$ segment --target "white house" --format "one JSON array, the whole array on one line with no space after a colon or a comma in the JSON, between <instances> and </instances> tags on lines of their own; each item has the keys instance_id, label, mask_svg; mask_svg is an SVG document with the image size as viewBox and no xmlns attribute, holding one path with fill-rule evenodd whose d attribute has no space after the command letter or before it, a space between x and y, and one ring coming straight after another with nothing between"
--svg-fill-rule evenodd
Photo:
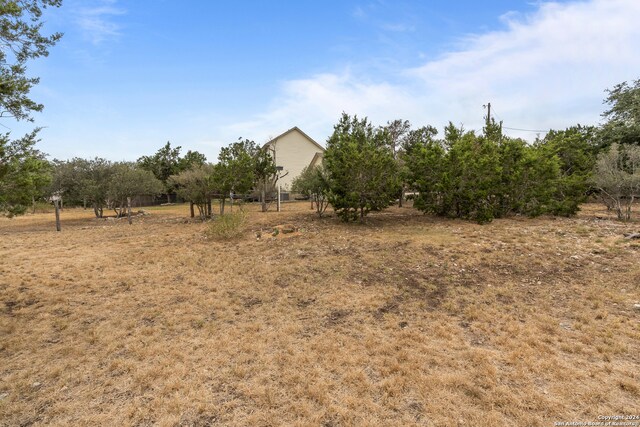
<instances>
[{"instance_id":1,"label":"white house","mask_svg":"<svg viewBox=\"0 0 640 427\"><path fill-rule=\"evenodd\" d=\"M325 149L319 144L297 127L293 127L280 135L267 142L264 146L270 149L277 166L282 166L283 170L280 173L281 179L278 181L283 191L290 191L292 182L302 171L305 167L315 165L321 162Z\"/></svg>"}]
</instances>

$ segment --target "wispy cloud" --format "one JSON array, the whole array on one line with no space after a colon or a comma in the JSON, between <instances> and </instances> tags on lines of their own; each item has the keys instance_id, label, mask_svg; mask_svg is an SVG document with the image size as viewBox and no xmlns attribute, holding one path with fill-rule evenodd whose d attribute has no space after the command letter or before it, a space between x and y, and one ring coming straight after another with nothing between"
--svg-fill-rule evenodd
<instances>
[{"instance_id":1,"label":"wispy cloud","mask_svg":"<svg viewBox=\"0 0 640 427\"><path fill-rule=\"evenodd\" d=\"M234 133L253 137L259 140L297 125L321 141L325 139L342 111L369 117L379 125L396 118L407 118L417 125L430 124L442 126L450 120L470 128L482 127L483 105L490 101L505 126L529 129L563 128L577 123L594 125L599 121L604 90L619 82L637 78L640 66L640 3L636 0L592 0L567 3L541 3L536 11L527 15L507 14L502 17L504 29L464 37L458 49L415 68L397 70L394 76L355 75L347 70L284 82L281 93L263 112L250 119L221 128L221 133L227 137ZM532 138L534 134L511 131L511 135Z\"/></svg>"},{"instance_id":2,"label":"wispy cloud","mask_svg":"<svg viewBox=\"0 0 640 427\"><path fill-rule=\"evenodd\" d=\"M414 32L416 28L412 25L404 23L387 23L380 25L383 30L394 32Z\"/></svg>"},{"instance_id":3,"label":"wispy cloud","mask_svg":"<svg viewBox=\"0 0 640 427\"><path fill-rule=\"evenodd\" d=\"M75 13L76 17L75 21L87 39L88 39L94 44L99 44L107 40L121 36L121 26L115 21L115 17L126 14L126 10L116 5L116 0L100 0L89 6L83 6L78 8Z\"/></svg>"},{"instance_id":4,"label":"wispy cloud","mask_svg":"<svg viewBox=\"0 0 640 427\"><path fill-rule=\"evenodd\" d=\"M394 11L397 13L397 5L389 5L382 1L377 1L355 6L351 15L357 22L370 24L377 29L387 32L403 33L406 32L413 32L417 29L412 23L401 20L393 19L388 15ZM411 19L410 17L404 16L403 19Z\"/></svg>"},{"instance_id":5,"label":"wispy cloud","mask_svg":"<svg viewBox=\"0 0 640 427\"><path fill-rule=\"evenodd\" d=\"M363 19L367 17L367 13L365 11L362 6L356 6L353 11L352 14L353 17L357 19Z\"/></svg>"}]
</instances>

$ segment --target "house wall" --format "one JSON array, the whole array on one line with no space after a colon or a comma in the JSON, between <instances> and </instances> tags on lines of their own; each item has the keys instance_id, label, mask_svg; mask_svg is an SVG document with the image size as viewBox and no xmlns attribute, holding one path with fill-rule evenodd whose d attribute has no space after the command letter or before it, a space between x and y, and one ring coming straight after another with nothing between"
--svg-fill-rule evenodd
<instances>
[{"instance_id":1,"label":"house wall","mask_svg":"<svg viewBox=\"0 0 640 427\"><path fill-rule=\"evenodd\" d=\"M275 149L276 165L285 167L280 175L288 173L285 177L280 179L279 182L283 191L290 191L292 182L312 160L317 152L321 152L320 148L308 139L301 133L294 129L270 142L268 145Z\"/></svg>"}]
</instances>

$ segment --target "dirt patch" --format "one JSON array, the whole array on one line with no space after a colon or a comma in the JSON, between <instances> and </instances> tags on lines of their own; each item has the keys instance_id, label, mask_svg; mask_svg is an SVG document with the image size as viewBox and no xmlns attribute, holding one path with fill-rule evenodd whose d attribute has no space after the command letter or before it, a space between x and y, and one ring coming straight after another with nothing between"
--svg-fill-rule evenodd
<instances>
[{"instance_id":1,"label":"dirt patch","mask_svg":"<svg viewBox=\"0 0 640 427\"><path fill-rule=\"evenodd\" d=\"M351 314L351 310L337 309L333 310L324 316L325 318L324 327L331 327L345 322L346 318Z\"/></svg>"}]
</instances>

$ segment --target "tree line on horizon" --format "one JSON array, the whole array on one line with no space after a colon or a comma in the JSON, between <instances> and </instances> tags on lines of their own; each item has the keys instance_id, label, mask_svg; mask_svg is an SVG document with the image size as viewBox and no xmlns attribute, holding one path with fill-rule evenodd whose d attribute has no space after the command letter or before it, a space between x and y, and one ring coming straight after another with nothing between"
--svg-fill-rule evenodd
<instances>
[{"instance_id":1,"label":"tree line on horizon","mask_svg":"<svg viewBox=\"0 0 640 427\"><path fill-rule=\"evenodd\" d=\"M343 221L362 220L370 211L379 211L408 196L414 200L414 207L425 213L485 222L512 214L535 216L546 214L568 216L575 214L589 195L596 194L622 219L630 219L632 202L640 193L640 128L638 119L640 86L639 79L631 85L623 83L608 91L606 102L611 108L603 114L608 121L600 127L578 125L560 131L552 130L531 144L521 139L504 136L501 123L488 118L482 132L468 131L450 122L439 139L436 127L424 126L414 130L406 119L390 121L384 126L375 127L365 118L343 114L327 141L327 148L322 166L304 170L294 181L292 191L311 197L320 216L330 204ZM143 156L135 162L112 162L102 158L47 161L45 155L34 148L37 139L35 131L19 140L10 141L8 133L0 137L0 156L11 160L0 163L0 203L4 215L10 216L25 213L34 202L54 194L62 197L67 204L90 206L98 217L102 217L105 208L112 208L118 216L123 215L132 198L141 195L177 194L197 209L200 219L212 218L212 199L218 199L220 215L230 194L258 193L263 210L277 180L277 171L270 152L253 141L241 138L221 149L217 163L208 163L204 154L189 150L184 156L168 142L153 155Z\"/></svg>"},{"instance_id":2,"label":"tree line on horizon","mask_svg":"<svg viewBox=\"0 0 640 427\"><path fill-rule=\"evenodd\" d=\"M220 151L217 164L208 163L205 155L195 151L188 151L184 156L180 156L181 146L173 147L169 141L154 154L140 157L136 162L113 162L100 158L89 159L75 158L64 161L54 160L51 164L50 178L43 194L54 194L64 199L67 205L91 207L97 217L102 217L105 208L112 209L121 217L133 197L145 195L167 197L167 202L171 202L170 194L174 194L191 203L193 217L195 206L201 219L212 217L211 201L215 198L220 201L220 213L224 214L225 200L232 192L243 194L252 190L268 187L276 170L270 153L252 141L241 138Z\"/></svg>"},{"instance_id":3,"label":"tree line on horizon","mask_svg":"<svg viewBox=\"0 0 640 427\"><path fill-rule=\"evenodd\" d=\"M552 130L532 144L502 134L502 124L488 118L482 132L468 131L449 122L441 138L434 127L427 125L414 130L407 120L395 120L376 128L365 118L343 114L329 137L323 166L303 172L295 181L294 189L313 198L319 216L331 205L344 221L361 220L371 211L380 211L408 195L414 199L414 207L426 213L486 222L509 214L540 215L574 215L589 194L595 194L622 219L629 220L634 199L640 195L640 80L621 83L607 91L605 123L600 127L578 125L562 130ZM119 216L132 197L143 194L168 194L175 192L198 209L200 218L212 216L211 200L216 196L220 201L220 214L224 214L226 195L258 191L265 211L265 202L277 179L277 170L269 151L243 138L221 149L217 164L208 163L201 153L189 151L181 158L180 147L172 148L169 142L153 155L140 157L137 162L112 162L99 158L49 161L36 147L39 128L21 138L12 140L10 133L0 134L0 215L9 216L24 214L38 200L47 200L54 194L76 204L91 205L97 217L102 216L104 208L113 208ZM23 0L19 2L0 2L0 117L32 121L31 113L44 107L30 98L30 90L40 80L27 74L27 62L47 55L63 34L42 35L42 13L46 7L60 7L62 0Z\"/></svg>"},{"instance_id":4,"label":"tree line on horizon","mask_svg":"<svg viewBox=\"0 0 640 427\"><path fill-rule=\"evenodd\" d=\"M323 165L305 170L294 182L293 189L313 198L319 216L330 204L344 221L362 220L369 212L382 210L398 200L401 204L406 192L414 199L414 207L425 213L486 222L511 214L534 216L545 214L567 216L574 215L590 195L596 195L622 220L630 220L633 201L640 196L640 79L630 83L624 82L607 91L605 102L610 108L602 114L607 122L599 127L578 125L562 130L551 130L542 138L537 138L531 145L519 138L506 137L502 131L502 124L487 118L481 134L449 123L442 138L438 138L438 130L431 125L415 129L405 120L395 120L376 128L366 118L362 119L344 113L328 140Z\"/></svg>"}]
</instances>

